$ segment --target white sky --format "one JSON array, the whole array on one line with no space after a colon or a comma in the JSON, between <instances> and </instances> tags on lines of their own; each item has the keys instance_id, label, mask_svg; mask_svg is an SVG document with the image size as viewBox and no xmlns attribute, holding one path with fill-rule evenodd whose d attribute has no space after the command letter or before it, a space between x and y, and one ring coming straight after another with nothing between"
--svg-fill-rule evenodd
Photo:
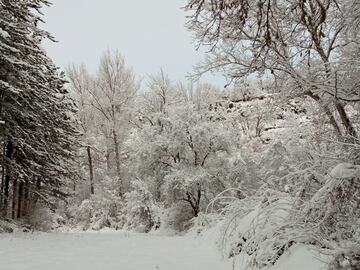
<instances>
[{"instance_id":1,"label":"white sky","mask_svg":"<svg viewBox=\"0 0 360 270\"><path fill-rule=\"evenodd\" d=\"M96 71L101 54L107 49L118 49L125 57L127 64L133 67L136 73L142 77L156 73L162 68L170 77L174 81L180 80L185 81L188 73L192 71L192 67L202 58L202 54L195 51L195 46L192 42L191 35L184 26L186 20L185 13L181 8L187 2L183 0L71 0L52 0L53 6L44 9L46 24L42 27L51 33L59 41L58 43L44 42L44 47L48 53L54 60L56 64L63 68L70 64L85 64L92 73ZM219 75L215 76L209 75L204 77L202 81L210 82L220 87L224 86L224 79Z\"/></svg>"}]
</instances>

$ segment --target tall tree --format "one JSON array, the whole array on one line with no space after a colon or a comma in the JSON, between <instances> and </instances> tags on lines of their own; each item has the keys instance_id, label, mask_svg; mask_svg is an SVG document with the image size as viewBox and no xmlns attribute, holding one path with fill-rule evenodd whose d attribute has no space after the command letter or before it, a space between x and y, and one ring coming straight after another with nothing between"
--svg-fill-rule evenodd
<instances>
[{"instance_id":1,"label":"tall tree","mask_svg":"<svg viewBox=\"0 0 360 270\"><path fill-rule=\"evenodd\" d=\"M106 51L101 59L99 71L96 78L96 88L91 92L92 96L92 105L101 115L106 124L104 127L107 130L106 134L109 139L111 138L115 155L114 157L116 169L116 173L118 184L118 193L122 196L124 188L121 173L121 144L123 140L122 136L128 132L127 124L128 125L134 99L138 88L138 84L134 73L132 69L126 66L123 56L117 51Z\"/></svg>"},{"instance_id":2,"label":"tall tree","mask_svg":"<svg viewBox=\"0 0 360 270\"><path fill-rule=\"evenodd\" d=\"M91 104L92 100L91 98L91 94L94 90L95 84L94 78L90 75L84 65L76 66L72 66L68 67L66 72L70 82L70 88L74 97L77 102L78 110L77 114L81 128L83 143L82 152L85 153L87 161L88 171L90 186L90 193L93 194L95 193L94 181L94 177L93 152L94 146L92 142L93 130L95 126L96 119L94 110Z\"/></svg>"},{"instance_id":3,"label":"tall tree","mask_svg":"<svg viewBox=\"0 0 360 270\"><path fill-rule=\"evenodd\" d=\"M13 189L13 212L15 217L15 206L19 214L24 212L21 208L23 204L19 203L23 192L22 188L24 183L26 188L24 194L29 194L28 199L33 198L50 206L54 205L57 199L62 199L66 197L66 180L76 175L72 162L75 157L77 131L74 118L75 106L67 91L63 86L65 82L62 76L40 46L41 40L45 38L52 38L50 34L38 28L38 23L41 19L38 15L42 6L50 3L42 0L24 1L0 0L0 96L0 118L4 121L1 138L5 151L1 153L4 157L2 192L4 216L8 214L9 191L11 185ZM28 210L30 205L35 204L26 203Z\"/></svg>"}]
</instances>

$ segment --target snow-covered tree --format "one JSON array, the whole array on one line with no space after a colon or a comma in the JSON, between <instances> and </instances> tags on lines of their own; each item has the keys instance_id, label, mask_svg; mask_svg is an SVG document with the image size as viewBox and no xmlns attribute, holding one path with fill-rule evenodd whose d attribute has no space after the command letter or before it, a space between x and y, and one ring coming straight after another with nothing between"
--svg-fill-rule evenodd
<instances>
[{"instance_id":1,"label":"snow-covered tree","mask_svg":"<svg viewBox=\"0 0 360 270\"><path fill-rule=\"evenodd\" d=\"M1 141L3 145L2 158L2 170L1 197L3 216L7 216L10 208L12 218L21 217L30 213L37 202L43 202L53 207L58 199L64 199L67 193L68 180L76 178L74 163L77 132L75 114L76 108L67 90L63 87L65 80L50 59L41 48L40 43L43 38L51 38L50 34L38 28L40 7L49 3L45 1L20 1L2 0L0 4L0 39L1 49L0 70L1 102L0 117L4 123L2 128ZM9 202L12 197L11 208Z\"/></svg>"},{"instance_id":2,"label":"snow-covered tree","mask_svg":"<svg viewBox=\"0 0 360 270\"><path fill-rule=\"evenodd\" d=\"M134 153L130 159L131 164L137 168L132 171L136 176L153 183L152 191L158 200L165 201L168 206L174 203L185 203L191 209L193 216L197 216L200 211L204 209L211 198L226 188L226 177L222 175L221 170L228 167L226 162L232 150L231 143L237 138L233 138L224 123L215 120L214 113L208 110L198 111L195 104L186 101L180 102L175 102L169 98L167 106L161 105L162 110L156 110L151 113L146 113L143 126L130 138L130 152Z\"/></svg>"},{"instance_id":3,"label":"snow-covered tree","mask_svg":"<svg viewBox=\"0 0 360 270\"><path fill-rule=\"evenodd\" d=\"M124 211L126 214L126 220L125 227L128 229L133 229L144 232L148 232L155 226L158 221L156 220L157 208L155 201L152 194L149 190L145 182L137 179L132 182L132 190L125 194L125 207Z\"/></svg>"},{"instance_id":4,"label":"snow-covered tree","mask_svg":"<svg viewBox=\"0 0 360 270\"><path fill-rule=\"evenodd\" d=\"M197 70L199 74L212 69L223 71L233 78L245 77L254 74L262 74L274 78L276 89L290 98L298 96L307 96L320 106L327 117L336 134L356 137L358 133L355 126L356 122L349 111L355 102L359 102L359 95L352 85L346 83L348 66L352 61L345 61L338 55L352 47L358 48L358 36L350 34L347 30L349 7L356 6L356 1L347 1L340 3L332 0L312 1L250 1L246 0L236 1L219 0L215 1L189 0L187 6L187 10L192 13L188 23L189 29L194 32L195 38L199 43L210 46L211 52L204 62L200 64Z\"/></svg>"},{"instance_id":5,"label":"snow-covered tree","mask_svg":"<svg viewBox=\"0 0 360 270\"><path fill-rule=\"evenodd\" d=\"M90 187L90 194L95 194L94 180L94 157L93 153L96 148L95 144L96 138L94 138L97 133L95 128L97 117L96 119L95 109L91 105L92 100L91 95L92 91L94 91L95 83L91 75L89 74L84 65L78 66L73 65L68 68L66 73L70 83L70 90L72 95L77 102L77 109L78 107L77 115L78 117L83 139L82 155L86 157L86 161L80 163L80 168L88 167L85 171L88 171Z\"/></svg>"},{"instance_id":6,"label":"snow-covered tree","mask_svg":"<svg viewBox=\"0 0 360 270\"><path fill-rule=\"evenodd\" d=\"M98 112L102 116L98 119L104 123L102 127L103 131L107 140L111 141L112 147L108 147L106 157L109 159L111 148L114 153L114 158L116 169L116 176L118 183L118 188L119 194L124 194L124 186L121 169L121 146L129 129L129 124L131 113L133 109L133 102L139 86L132 69L126 66L123 56L117 51L106 51L101 59L99 70L95 80L95 88L90 92L92 97L92 105Z\"/></svg>"}]
</instances>

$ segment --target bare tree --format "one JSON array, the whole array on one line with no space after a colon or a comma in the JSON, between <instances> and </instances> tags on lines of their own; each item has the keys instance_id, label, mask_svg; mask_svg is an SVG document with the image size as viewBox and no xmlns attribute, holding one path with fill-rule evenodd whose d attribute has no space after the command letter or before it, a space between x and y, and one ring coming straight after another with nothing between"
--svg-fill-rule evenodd
<instances>
[{"instance_id":1,"label":"bare tree","mask_svg":"<svg viewBox=\"0 0 360 270\"><path fill-rule=\"evenodd\" d=\"M308 96L321 106L337 134L357 137L357 132L349 115L345 109L345 105L360 102L360 95L349 86L347 74L349 61L345 63L339 57L350 45L358 48L359 40L357 36L349 34L347 24L350 5L355 5L356 1L352 0L341 2L334 0L293 0L289 1L267 0L252 1L248 0L189 0L185 10L192 12L187 26L195 33L195 39L199 41L199 45L209 45L211 53L197 68L196 76L213 69L223 71L233 78L245 77L251 74L261 74L274 76L278 87L282 86L287 96ZM351 84L358 85L359 79Z\"/></svg>"},{"instance_id":2,"label":"bare tree","mask_svg":"<svg viewBox=\"0 0 360 270\"><path fill-rule=\"evenodd\" d=\"M132 69L126 66L124 58L117 50L113 51L106 51L101 59L99 71L96 80L96 88L91 92L92 98L92 105L102 115L102 119L105 120L113 142L115 157L116 172L118 181L119 193L121 196L123 193L123 185L121 177L121 156L120 158L121 135L127 133L127 125L130 115L131 107L137 91L139 87Z\"/></svg>"},{"instance_id":3,"label":"bare tree","mask_svg":"<svg viewBox=\"0 0 360 270\"><path fill-rule=\"evenodd\" d=\"M90 140L90 130L94 125L94 117L92 108L91 103L91 97L90 95L93 91L94 85L94 81L86 69L84 65L77 66L70 66L67 70L67 74L71 84L71 88L76 99L78 104L78 114L85 142L85 145L83 146L86 150L89 172L90 189L90 193L93 194L95 193L94 184L94 171L92 159L92 148Z\"/></svg>"}]
</instances>

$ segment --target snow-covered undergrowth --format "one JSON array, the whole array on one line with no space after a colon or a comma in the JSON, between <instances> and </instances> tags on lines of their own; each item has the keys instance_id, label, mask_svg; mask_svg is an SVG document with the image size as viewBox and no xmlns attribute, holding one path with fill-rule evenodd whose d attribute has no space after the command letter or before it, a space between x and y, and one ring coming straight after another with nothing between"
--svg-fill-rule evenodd
<instances>
[{"instance_id":1,"label":"snow-covered undergrowth","mask_svg":"<svg viewBox=\"0 0 360 270\"><path fill-rule=\"evenodd\" d=\"M247 214L242 217L237 217L232 220L225 219L215 222L210 221L215 219L213 215L207 216L208 215L201 216L194 221L194 226L188 235L195 236L204 243L216 243L223 256L223 258L231 262L232 269L245 270L251 269L256 270L302 270L306 269L313 270L317 270L328 269L329 263L334 253L316 246L299 242L294 242L287 247L283 247L276 246L277 240L275 235L281 226L280 221L287 218L286 210L290 203L285 199L277 202L280 210L272 212L267 209L262 209L260 204ZM282 237L286 238L286 234Z\"/></svg>"},{"instance_id":2,"label":"snow-covered undergrowth","mask_svg":"<svg viewBox=\"0 0 360 270\"><path fill-rule=\"evenodd\" d=\"M200 216L193 222L194 226L192 232L203 235L205 239L216 241L224 256L232 260L236 268L241 270L250 269L258 270L263 269L279 270L292 269L312 269L316 270L327 269L359 269L360 265L359 196L359 166L342 163L334 167L317 188L311 191L307 185L306 196L302 187L294 193L281 191L274 189L259 189L254 195L240 199L233 196L233 202L227 202L221 210L214 222L214 214ZM219 203L231 197L224 193L219 195Z\"/></svg>"},{"instance_id":3,"label":"snow-covered undergrowth","mask_svg":"<svg viewBox=\"0 0 360 270\"><path fill-rule=\"evenodd\" d=\"M36 226L37 229L43 231L55 231L60 227L64 230L99 231L105 228L116 230L127 230L137 232L146 233L151 231L158 230L167 234L171 232L174 234L186 231L194 225L191 222L193 214L190 208L185 203L178 203L165 207L163 203L156 201L144 181L137 180L132 182L132 189L121 198L112 195L108 193L104 197L104 194L94 195L79 202L75 200L59 207L57 212L44 217L35 219L41 226ZM50 221L55 225L45 228L44 220ZM61 216L64 220L64 224L58 225Z\"/></svg>"},{"instance_id":4,"label":"snow-covered undergrowth","mask_svg":"<svg viewBox=\"0 0 360 270\"><path fill-rule=\"evenodd\" d=\"M232 269L245 270L251 269L256 270L302 270L306 269L313 270L317 270L328 269L329 263L334 253L327 250L321 249L313 245L300 243L294 243L290 246L282 249L275 246L274 234L280 225L276 225L277 219L282 219L285 212L281 210L268 220L265 217L265 213L262 214L259 206L248 214L236 221L236 229L230 227L227 219L210 225L207 217L201 217L200 220L208 220L200 225L192 229L188 235L195 236L204 243L216 243L224 258L231 263ZM240 235L248 235L247 239ZM275 253L276 261L273 257ZM285 204L287 202L278 202ZM282 250L280 255L279 250ZM235 230L238 235L235 234Z\"/></svg>"}]
</instances>

